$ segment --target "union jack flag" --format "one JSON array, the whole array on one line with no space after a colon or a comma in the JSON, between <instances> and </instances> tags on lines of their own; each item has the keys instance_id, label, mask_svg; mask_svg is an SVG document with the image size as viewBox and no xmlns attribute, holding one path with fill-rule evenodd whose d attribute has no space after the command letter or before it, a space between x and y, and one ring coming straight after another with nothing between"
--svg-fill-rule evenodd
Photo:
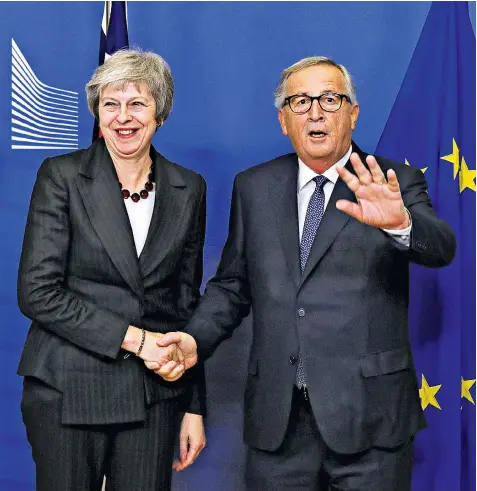
<instances>
[{"instance_id":1,"label":"union jack flag","mask_svg":"<svg viewBox=\"0 0 477 491\"><path fill-rule=\"evenodd\" d=\"M101 65L115 52L121 49L129 47L128 35L127 12L127 1L105 1L104 10L102 21L100 37L99 59L97 64ZM92 140L94 141L102 135L99 129L98 120L95 121Z\"/></svg>"}]
</instances>

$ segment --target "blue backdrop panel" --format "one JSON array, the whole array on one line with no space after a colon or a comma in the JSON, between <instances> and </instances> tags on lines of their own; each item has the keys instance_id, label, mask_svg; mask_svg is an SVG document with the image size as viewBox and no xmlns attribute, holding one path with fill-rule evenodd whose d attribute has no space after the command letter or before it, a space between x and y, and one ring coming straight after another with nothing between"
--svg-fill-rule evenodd
<instances>
[{"instance_id":1,"label":"blue backdrop panel","mask_svg":"<svg viewBox=\"0 0 477 491\"><path fill-rule=\"evenodd\" d=\"M176 96L171 117L155 136L154 145L168 158L203 174L208 184L208 212L205 279L213 273L226 236L231 188L234 175L241 170L291 150L289 140L282 136L273 104L273 93L283 69L303 57L313 55L329 56L346 65L355 78L361 110L355 137L364 150L374 151L402 82L430 6L430 2L210 2L133 2L128 5L130 45L152 50L162 55L170 64L176 86ZM18 311L16 300L16 275L29 199L38 167L44 158L68 151L63 149L12 150L12 38L38 80L47 85L78 93L78 148L86 147L90 144L93 119L87 110L83 89L97 65L103 2L1 2L0 7L0 172L0 208L3 236L0 242L0 313L2 320L0 332L0 357L3 376L0 383L0 491L32 491L34 487L34 470L19 408L22 380L14 374L29 323ZM241 480L244 452L241 440L242 420L241 403L250 337L250 324L245 322L232 338L218 349L207 368L209 393L208 444L201 457L191 468L175 476L174 489L197 491L240 491L244 489Z\"/></svg>"}]
</instances>

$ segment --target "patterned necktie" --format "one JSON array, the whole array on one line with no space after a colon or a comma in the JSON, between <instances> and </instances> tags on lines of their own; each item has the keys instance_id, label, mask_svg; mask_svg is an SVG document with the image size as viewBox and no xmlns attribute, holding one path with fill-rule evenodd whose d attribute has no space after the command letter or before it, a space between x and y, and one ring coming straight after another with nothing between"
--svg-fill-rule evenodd
<instances>
[{"instance_id":1,"label":"patterned necktie","mask_svg":"<svg viewBox=\"0 0 477 491\"><path fill-rule=\"evenodd\" d=\"M325 176L319 175L314 178L316 185L315 190L312 195L309 202L306 214L300 247L300 263L301 271L303 274L316 234L317 230L322 219L324 213L325 197L323 188L328 180ZM301 356L299 356L295 380L296 385L300 390L306 383L306 379L304 366L302 362Z\"/></svg>"}]
</instances>

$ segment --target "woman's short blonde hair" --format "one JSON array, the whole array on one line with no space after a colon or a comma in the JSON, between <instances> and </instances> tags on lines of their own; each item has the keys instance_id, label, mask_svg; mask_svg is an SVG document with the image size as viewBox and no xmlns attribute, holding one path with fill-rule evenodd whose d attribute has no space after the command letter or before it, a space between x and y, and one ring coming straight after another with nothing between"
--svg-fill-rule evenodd
<instances>
[{"instance_id":1,"label":"woman's short blonde hair","mask_svg":"<svg viewBox=\"0 0 477 491\"><path fill-rule=\"evenodd\" d=\"M110 86L116 89L123 89L130 83L145 84L154 99L156 104L156 111L155 118L158 125L162 125L171 112L174 93L174 84L169 66L162 57L152 52L145 52L139 49L124 49L116 52L107 60L97 68L91 79L85 86L89 111L99 120L99 103L101 94L105 87Z\"/></svg>"}]
</instances>

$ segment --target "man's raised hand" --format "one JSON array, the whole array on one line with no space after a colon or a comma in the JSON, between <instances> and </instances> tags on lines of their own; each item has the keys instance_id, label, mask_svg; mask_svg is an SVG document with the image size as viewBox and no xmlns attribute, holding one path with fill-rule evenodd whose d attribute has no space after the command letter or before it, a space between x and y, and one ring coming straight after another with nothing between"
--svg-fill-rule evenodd
<instances>
[{"instance_id":1,"label":"man's raised hand","mask_svg":"<svg viewBox=\"0 0 477 491\"><path fill-rule=\"evenodd\" d=\"M353 203L347 200L337 200L336 207L361 222L379 228L393 230L404 229L410 225L410 219L403 202L396 173L390 168L385 177L374 156L368 155L366 159L369 169L364 166L357 153L352 153L350 159L356 174L356 176L343 167L337 168L338 173L351 191L356 195L357 203Z\"/></svg>"}]
</instances>

